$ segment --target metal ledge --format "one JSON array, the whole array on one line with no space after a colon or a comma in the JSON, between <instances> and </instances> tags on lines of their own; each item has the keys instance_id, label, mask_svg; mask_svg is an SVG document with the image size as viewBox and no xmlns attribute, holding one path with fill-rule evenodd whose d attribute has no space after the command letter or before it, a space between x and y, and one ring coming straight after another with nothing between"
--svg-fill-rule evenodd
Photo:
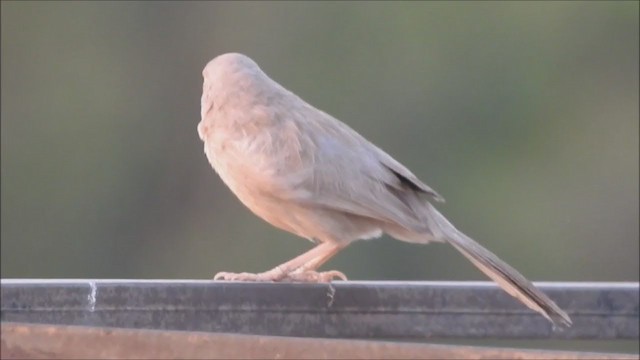
<instances>
[{"instance_id":1,"label":"metal ledge","mask_svg":"<svg viewBox=\"0 0 640 360\"><path fill-rule=\"evenodd\" d=\"M546 319L525 307L491 282L337 282L330 284L244 283L180 280L35 280L2 279L1 283L1 318L3 322L43 323L47 324L215 332L304 337L385 339L461 338L546 339L637 339L639 335L639 283L535 283L572 317L574 325L567 329L554 329Z\"/></svg>"},{"instance_id":2,"label":"metal ledge","mask_svg":"<svg viewBox=\"0 0 640 360\"><path fill-rule=\"evenodd\" d=\"M431 344L424 344L378 341L281 337L254 335L241 335L193 332L106 328L3 323L0 350L2 359L215 359L440 359L573 359L577 360L596 359L639 359L633 354L562 351Z\"/></svg>"}]
</instances>

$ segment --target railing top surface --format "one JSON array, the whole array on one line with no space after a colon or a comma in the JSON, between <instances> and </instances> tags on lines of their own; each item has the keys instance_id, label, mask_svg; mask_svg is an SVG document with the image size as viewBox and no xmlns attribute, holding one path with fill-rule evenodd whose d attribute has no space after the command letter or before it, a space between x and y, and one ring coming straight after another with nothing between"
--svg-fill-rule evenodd
<instances>
[{"instance_id":1,"label":"railing top surface","mask_svg":"<svg viewBox=\"0 0 640 360\"><path fill-rule=\"evenodd\" d=\"M95 279L69 278L51 279L49 278L4 278L0 280L0 284L12 285L33 284L87 284L91 283L100 284L173 284L214 286L228 284L257 284L246 282L227 282L202 279ZM497 288L496 283L489 281L410 281L395 280L373 281L350 281L338 281L330 284L337 285L394 286L432 286L455 287L482 287ZM607 288L640 289L640 283L628 281L608 282L570 281L565 282L533 281L535 285L540 287L559 288ZM278 286L295 286L326 285L324 284L284 283L261 283Z\"/></svg>"}]
</instances>

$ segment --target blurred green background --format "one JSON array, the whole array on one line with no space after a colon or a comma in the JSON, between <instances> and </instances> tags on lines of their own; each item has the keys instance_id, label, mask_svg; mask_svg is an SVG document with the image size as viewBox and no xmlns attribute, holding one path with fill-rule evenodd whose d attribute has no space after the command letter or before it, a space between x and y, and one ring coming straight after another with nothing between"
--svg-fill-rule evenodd
<instances>
[{"instance_id":1,"label":"blurred green background","mask_svg":"<svg viewBox=\"0 0 640 360\"><path fill-rule=\"evenodd\" d=\"M197 134L203 66L216 55L233 51L248 54L273 78L309 102L345 122L400 160L448 200L437 207L456 225L535 281L638 281L639 223L639 70L639 2L283 2L275 3L233 2L1 2L1 270L3 278L211 278L217 271L264 271L311 248L310 243L269 226L242 206L209 166ZM324 267L342 270L354 280L487 280L449 245L419 246L385 238L353 244ZM575 343L574 348L637 352L637 341L624 345Z\"/></svg>"},{"instance_id":2,"label":"blurred green background","mask_svg":"<svg viewBox=\"0 0 640 360\"><path fill-rule=\"evenodd\" d=\"M216 55L232 51L248 54L273 78L310 103L344 121L399 160L448 200L438 208L456 225L535 281L639 281L638 109L638 2L449 2L371 3L135 2L2 2L1 102L1 269L3 278L209 278L219 271L264 271L310 248L312 244L276 229L254 216L231 194L208 164L197 134L203 66ZM354 280L485 280L484 276L448 245L418 246L385 238L353 244L324 267L342 270Z\"/></svg>"}]
</instances>

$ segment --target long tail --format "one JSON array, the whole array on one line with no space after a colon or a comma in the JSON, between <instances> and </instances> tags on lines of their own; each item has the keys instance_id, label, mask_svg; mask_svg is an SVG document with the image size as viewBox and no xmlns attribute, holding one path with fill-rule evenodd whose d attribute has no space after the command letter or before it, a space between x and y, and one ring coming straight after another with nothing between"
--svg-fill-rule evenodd
<instances>
[{"instance_id":1,"label":"long tail","mask_svg":"<svg viewBox=\"0 0 640 360\"><path fill-rule=\"evenodd\" d=\"M572 322L569 316L547 296L539 290L528 280L515 269L503 261L494 254L458 230L450 223L432 206L433 214L439 224L445 238L450 243L477 267L508 293L533 310L539 313L556 325L570 326Z\"/></svg>"}]
</instances>

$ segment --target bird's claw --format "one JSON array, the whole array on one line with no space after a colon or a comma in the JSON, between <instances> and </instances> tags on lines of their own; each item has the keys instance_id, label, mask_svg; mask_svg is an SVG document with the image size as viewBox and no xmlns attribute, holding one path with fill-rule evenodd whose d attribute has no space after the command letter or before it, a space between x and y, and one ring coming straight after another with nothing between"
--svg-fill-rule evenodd
<instances>
[{"instance_id":1,"label":"bird's claw","mask_svg":"<svg viewBox=\"0 0 640 360\"><path fill-rule=\"evenodd\" d=\"M306 271L299 271L288 274L283 281L297 282L316 283L326 283L331 282L334 280L340 280L347 281L346 275L340 271L334 270L324 272L320 272L308 270Z\"/></svg>"},{"instance_id":2,"label":"bird's claw","mask_svg":"<svg viewBox=\"0 0 640 360\"><path fill-rule=\"evenodd\" d=\"M293 282L316 283L326 283L335 280L340 280L347 281L346 275L339 271L334 270L322 272L308 270L306 271L295 271L284 276L270 272L254 274L256 273L242 273L220 272L215 275L213 279L215 281L233 281L256 282Z\"/></svg>"},{"instance_id":3,"label":"bird's claw","mask_svg":"<svg viewBox=\"0 0 640 360\"><path fill-rule=\"evenodd\" d=\"M251 273L239 273L223 272L219 272L214 276L213 281L233 281L256 282L264 282L277 281L277 280L264 275L264 273L257 273L259 274Z\"/></svg>"}]
</instances>

